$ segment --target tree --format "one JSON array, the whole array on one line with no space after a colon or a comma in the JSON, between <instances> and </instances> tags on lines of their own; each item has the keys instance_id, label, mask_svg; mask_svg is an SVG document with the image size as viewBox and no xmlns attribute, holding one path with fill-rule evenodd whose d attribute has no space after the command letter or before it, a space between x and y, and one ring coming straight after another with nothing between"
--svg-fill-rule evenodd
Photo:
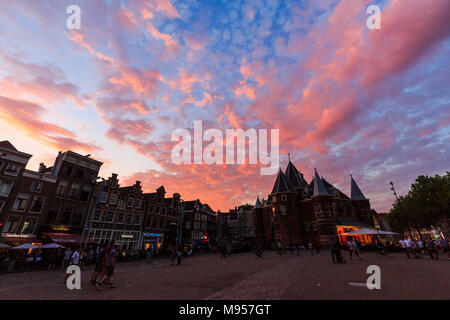
<instances>
[{"instance_id":1,"label":"tree","mask_svg":"<svg viewBox=\"0 0 450 320\"><path fill-rule=\"evenodd\" d=\"M394 204L387 217L388 221L393 229L399 232L408 231L415 228L420 235L420 229L430 229L445 220L450 218L450 172L446 172L445 176L439 176L431 177L420 175L411 186L411 189L406 196L401 196Z\"/></svg>"}]
</instances>

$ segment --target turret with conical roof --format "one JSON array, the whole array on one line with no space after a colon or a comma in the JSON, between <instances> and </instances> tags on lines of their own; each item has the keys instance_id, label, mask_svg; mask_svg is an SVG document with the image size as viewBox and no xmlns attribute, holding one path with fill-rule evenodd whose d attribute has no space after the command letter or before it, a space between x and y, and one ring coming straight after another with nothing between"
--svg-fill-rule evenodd
<instances>
[{"instance_id":1,"label":"turret with conical roof","mask_svg":"<svg viewBox=\"0 0 450 320\"><path fill-rule=\"evenodd\" d=\"M262 204L259 198L259 196L257 196L257 199L254 207L255 209L260 208L262 208Z\"/></svg>"},{"instance_id":2,"label":"turret with conical roof","mask_svg":"<svg viewBox=\"0 0 450 320\"><path fill-rule=\"evenodd\" d=\"M271 194L279 193L294 192L295 192L294 187L290 184L282 170L280 169L276 180Z\"/></svg>"},{"instance_id":3,"label":"turret with conical roof","mask_svg":"<svg viewBox=\"0 0 450 320\"><path fill-rule=\"evenodd\" d=\"M352 175L350 175L351 179L351 199L354 200L366 200L366 199L362 192L353 178Z\"/></svg>"},{"instance_id":4,"label":"turret with conical roof","mask_svg":"<svg viewBox=\"0 0 450 320\"><path fill-rule=\"evenodd\" d=\"M286 178L293 187L293 188L298 190L307 187L307 183L306 182L301 174L290 160L289 161L285 173Z\"/></svg>"},{"instance_id":5,"label":"turret with conical roof","mask_svg":"<svg viewBox=\"0 0 450 320\"><path fill-rule=\"evenodd\" d=\"M319 176L319 175L315 167L314 169L315 173L314 178L314 187L313 196L315 196L330 195L327 190L322 180Z\"/></svg>"}]
</instances>

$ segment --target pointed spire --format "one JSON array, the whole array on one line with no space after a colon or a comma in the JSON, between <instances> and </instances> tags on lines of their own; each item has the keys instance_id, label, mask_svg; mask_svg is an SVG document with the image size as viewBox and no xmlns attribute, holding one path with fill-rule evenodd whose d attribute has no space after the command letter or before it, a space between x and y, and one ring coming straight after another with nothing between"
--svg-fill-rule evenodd
<instances>
[{"instance_id":1,"label":"pointed spire","mask_svg":"<svg viewBox=\"0 0 450 320\"><path fill-rule=\"evenodd\" d=\"M352 175L350 175L351 179L351 199L354 200L366 200L366 199L362 192L353 178Z\"/></svg>"},{"instance_id":2,"label":"pointed spire","mask_svg":"<svg viewBox=\"0 0 450 320\"><path fill-rule=\"evenodd\" d=\"M314 183L314 191L313 196L328 195L330 195L329 194L326 189L322 180L319 176L318 172L317 171L315 167L314 172L315 170Z\"/></svg>"},{"instance_id":3,"label":"pointed spire","mask_svg":"<svg viewBox=\"0 0 450 320\"><path fill-rule=\"evenodd\" d=\"M285 175L281 169L280 169L275 183L271 194L277 193L290 192L294 192L294 189L287 179Z\"/></svg>"},{"instance_id":4,"label":"pointed spire","mask_svg":"<svg viewBox=\"0 0 450 320\"><path fill-rule=\"evenodd\" d=\"M303 178L302 180L302 176L297 169L293 164L290 160L285 171L285 175L290 184L296 189L300 189L306 187L307 185L306 180L305 182Z\"/></svg>"},{"instance_id":5,"label":"pointed spire","mask_svg":"<svg viewBox=\"0 0 450 320\"><path fill-rule=\"evenodd\" d=\"M255 209L260 208L262 208L262 204L259 198L259 196L257 196L257 199L255 205Z\"/></svg>"}]
</instances>

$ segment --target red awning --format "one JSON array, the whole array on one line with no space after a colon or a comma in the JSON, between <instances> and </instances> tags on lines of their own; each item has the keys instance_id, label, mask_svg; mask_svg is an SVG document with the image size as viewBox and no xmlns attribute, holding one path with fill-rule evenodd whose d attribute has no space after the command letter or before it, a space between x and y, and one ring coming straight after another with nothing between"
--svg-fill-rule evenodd
<instances>
[{"instance_id":1,"label":"red awning","mask_svg":"<svg viewBox=\"0 0 450 320\"><path fill-rule=\"evenodd\" d=\"M79 244L81 240L81 234L76 234L58 233L44 233L42 234L48 237L54 242L60 244Z\"/></svg>"}]
</instances>

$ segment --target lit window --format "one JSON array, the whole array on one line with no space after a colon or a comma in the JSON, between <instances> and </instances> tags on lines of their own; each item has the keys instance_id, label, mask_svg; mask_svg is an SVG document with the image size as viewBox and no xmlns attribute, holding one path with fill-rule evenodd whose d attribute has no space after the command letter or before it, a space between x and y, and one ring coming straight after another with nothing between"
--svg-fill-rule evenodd
<instances>
[{"instance_id":1,"label":"lit window","mask_svg":"<svg viewBox=\"0 0 450 320\"><path fill-rule=\"evenodd\" d=\"M33 234L37 221L37 219L32 217L28 217L25 221L22 228L21 233L22 234Z\"/></svg>"}]
</instances>

